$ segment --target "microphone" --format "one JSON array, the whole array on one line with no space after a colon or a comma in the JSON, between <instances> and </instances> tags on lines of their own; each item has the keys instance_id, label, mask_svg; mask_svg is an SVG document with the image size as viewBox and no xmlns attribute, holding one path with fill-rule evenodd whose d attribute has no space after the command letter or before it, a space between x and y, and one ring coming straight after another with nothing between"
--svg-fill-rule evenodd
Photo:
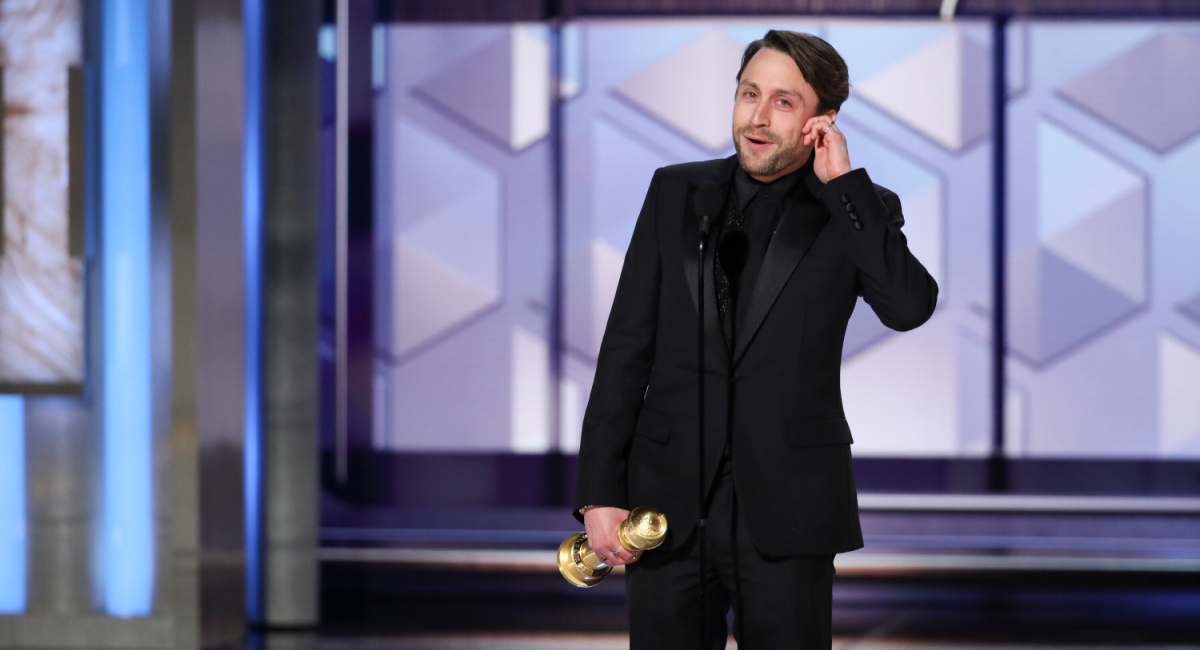
<instances>
[{"instance_id":1,"label":"microphone","mask_svg":"<svg viewBox=\"0 0 1200 650\"><path fill-rule=\"evenodd\" d=\"M714 183L706 183L699 186L693 198L695 211L700 219L700 234L702 238L707 238L714 216L720 212L724 197L719 186Z\"/></svg>"},{"instance_id":2,"label":"microphone","mask_svg":"<svg viewBox=\"0 0 1200 650\"><path fill-rule=\"evenodd\" d=\"M708 182L699 186L693 198L695 212L699 217L698 267L696 271L698 294L697 327L698 331L697 344L697 407L698 411L697 444L697 506L698 510L697 535L700 593L700 639L702 643L708 636L707 594L704 586L707 563L707 531L708 505L706 497L705 469L706 447L706 391L705 386L706 364L705 343L706 339L705 324L705 263L707 242L714 215L720 215L725 195L715 183Z\"/></svg>"}]
</instances>

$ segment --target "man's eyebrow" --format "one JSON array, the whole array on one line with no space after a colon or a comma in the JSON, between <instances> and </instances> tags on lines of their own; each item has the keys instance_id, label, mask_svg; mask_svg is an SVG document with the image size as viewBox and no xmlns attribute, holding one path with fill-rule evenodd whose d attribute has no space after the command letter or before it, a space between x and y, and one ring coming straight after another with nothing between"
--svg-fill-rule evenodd
<instances>
[{"instance_id":1,"label":"man's eyebrow","mask_svg":"<svg viewBox=\"0 0 1200 650\"><path fill-rule=\"evenodd\" d=\"M794 90L786 88L779 88L774 90L769 94L777 95L782 94L802 98L802 95L798 92ZM741 81L739 84L739 88L743 87L747 87L751 88L762 93L762 91L758 84L752 81Z\"/></svg>"}]
</instances>

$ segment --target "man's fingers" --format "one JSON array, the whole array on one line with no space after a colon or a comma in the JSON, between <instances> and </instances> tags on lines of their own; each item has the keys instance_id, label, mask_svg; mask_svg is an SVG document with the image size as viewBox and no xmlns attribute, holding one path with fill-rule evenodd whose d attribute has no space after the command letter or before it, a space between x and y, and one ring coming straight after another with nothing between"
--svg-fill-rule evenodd
<instances>
[{"instance_id":1,"label":"man's fingers","mask_svg":"<svg viewBox=\"0 0 1200 650\"><path fill-rule=\"evenodd\" d=\"M617 549L617 551L604 554L608 559L604 562L610 566L621 566L631 564L640 559L640 552L630 551L622 547Z\"/></svg>"},{"instance_id":2,"label":"man's fingers","mask_svg":"<svg viewBox=\"0 0 1200 650\"><path fill-rule=\"evenodd\" d=\"M620 508L606 507L598 507L588 510L585 516L585 526L588 536L588 543L605 564L611 566L619 566L627 563L631 558L632 553L621 546L618 531L620 524L628 515L628 511Z\"/></svg>"}]
</instances>

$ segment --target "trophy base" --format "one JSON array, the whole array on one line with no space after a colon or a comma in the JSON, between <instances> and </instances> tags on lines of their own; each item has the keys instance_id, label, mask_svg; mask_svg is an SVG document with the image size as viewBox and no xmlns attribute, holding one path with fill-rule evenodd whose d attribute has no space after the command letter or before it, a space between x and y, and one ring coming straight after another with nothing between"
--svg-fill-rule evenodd
<instances>
[{"instance_id":1,"label":"trophy base","mask_svg":"<svg viewBox=\"0 0 1200 650\"><path fill-rule=\"evenodd\" d=\"M567 538L560 546L558 554L558 566L561 574L569 582L577 587L586 588L596 585L606 577L611 571L611 567L601 567L597 569L592 569L583 562L581 549L586 542L587 538L585 533L577 533Z\"/></svg>"}]
</instances>

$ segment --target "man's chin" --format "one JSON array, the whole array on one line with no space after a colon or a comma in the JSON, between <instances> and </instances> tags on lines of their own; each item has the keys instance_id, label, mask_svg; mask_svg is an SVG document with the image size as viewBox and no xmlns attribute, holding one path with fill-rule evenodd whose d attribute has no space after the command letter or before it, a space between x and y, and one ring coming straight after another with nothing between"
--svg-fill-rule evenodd
<instances>
[{"instance_id":1,"label":"man's chin","mask_svg":"<svg viewBox=\"0 0 1200 650\"><path fill-rule=\"evenodd\" d=\"M738 162L743 170L752 175L761 173L760 170L767 161L762 159L754 159L749 156L739 147L736 151Z\"/></svg>"},{"instance_id":2,"label":"man's chin","mask_svg":"<svg viewBox=\"0 0 1200 650\"><path fill-rule=\"evenodd\" d=\"M739 148L735 148L739 164L745 172L755 178L772 177L793 166L799 167L797 161L807 161L811 151L803 153L803 156L792 160L782 160L780 156L764 156L755 158L747 155Z\"/></svg>"},{"instance_id":3,"label":"man's chin","mask_svg":"<svg viewBox=\"0 0 1200 650\"><path fill-rule=\"evenodd\" d=\"M738 161L740 166L746 173L754 177L765 176L769 176L779 171L769 164L773 161L767 160L748 161L745 157L738 155Z\"/></svg>"}]
</instances>

